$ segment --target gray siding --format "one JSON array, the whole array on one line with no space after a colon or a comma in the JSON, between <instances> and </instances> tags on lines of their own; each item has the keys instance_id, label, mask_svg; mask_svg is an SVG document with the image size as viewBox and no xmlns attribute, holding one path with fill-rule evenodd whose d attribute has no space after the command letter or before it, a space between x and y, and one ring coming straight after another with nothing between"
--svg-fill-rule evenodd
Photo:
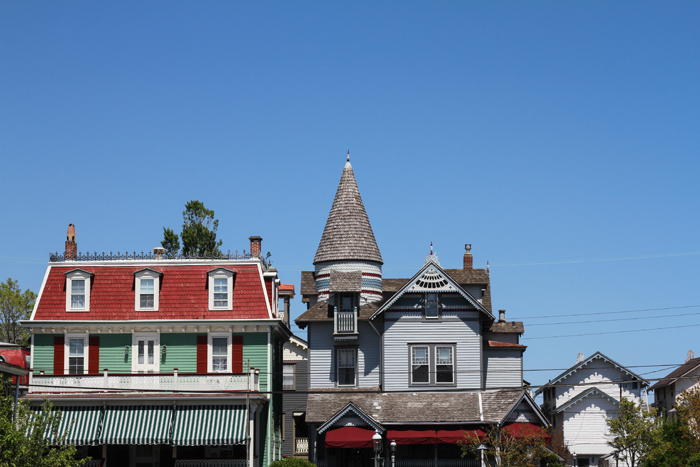
<instances>
[{"instance_id":1,"label":"gray siding","mask_svg":"<svg viewBox=\"0 0 700 467\"><path fill-rule=\"evenodd\" d=\"M484 384L485 388L522 387L522 351L518 350L500 349L496 350L490 349L484 349Z\"/></svg>"},{"instance_id":2,"label":"gray siding","mask_svg":"<svg viewBox=\"0 0 700 467\"><path fill-rule=\"evenodd\" d=\"M283 393L283 408L285 420L284 427L283 455L291 457L294 455L294 423L293 416L294 412L306 412L307 396L306 392L309 388L308 361L295 361L295 390L285 390Z\"/></svg>"},{"instance_id":3,"label":"gray siding","mask_svg":"<svg viewBox=\"0 0 700 467\"><path fill-rule=\"evenodd\" d=\"M456 388L481 388L481 352L480 325L478 319L466 319L473 313L451 313L438 321L423 320L419 313L406 313L390 312L385 314L384 331L384 391L412 389L419 390L434 390L437 386L409 386L409 343L452 343L456 345L455 361L456 367Z\"/></svg>"},{"instance_id":4,"label":"gray siding","mask_svg":"<svg viewBox=\"0 0 700 467\"><path fill-rule=\"evenodd\" d=\"M311 388L331 388L336 387L334 361L334 348L341 346L356 346L358 350L358 370L357 387L378 387L380 383L380 338L367 322L358 322L359 332L359 339L355 342L335 342L333 336L333 322L329 323L311 323L308 328L309 347L309 358L312 371L310 379Z\"/></svg>"}]
</instances>

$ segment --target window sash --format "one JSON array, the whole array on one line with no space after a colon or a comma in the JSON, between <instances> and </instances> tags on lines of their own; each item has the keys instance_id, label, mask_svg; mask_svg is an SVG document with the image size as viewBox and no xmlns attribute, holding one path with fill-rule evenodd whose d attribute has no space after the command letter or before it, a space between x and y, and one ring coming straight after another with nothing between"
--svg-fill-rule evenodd
<instances>
[{"instance_id":1,"label":"window sash","mask_svg":"<svg viewBox=\"0 0 700 467\"><path fill-rule=\"evenodd\" d=\"M228 278L214 278L214 282L213 303L214 307L228 307L229 294L228 291Z\"/></svg>"},{"instance_id":2,"label":"window sash","mask_svg":"<svg viewBox=\"0 0 700 467\"><path fill-rule=\"evenodd\" d=\"M295 389L295 364L283 364L283 389Z\"/></svg>"},{"instance_id":3,"label":"window sash","mask_svg":"<svg viewBox=\"0 0 700 467\"><path fill-rule=\"evenodd\" d=\"M338 385L347 386L354 386L356 377L356 366L355 349L337 349L337 361Z\"/></svg>"},{"instance_id":4,"label":"window sash","mask_svg":"<svg viewBox=\"0 0 700 467\"><path fill-rule=\"evenodd\" d=\"M72 279L71 282L71 308L76 309L80 309L85 308L85 279Z\"/></svg>"},{"instance_id":5,"label":"window sash","mask_svg":"<svg viewBox=\"0 0 700 467\"><path fill-rule=\"evenodd\" d=\"M437 293L427 293L425 301L425 316L431 318L437 318L439 314L438 301L438 297Z\"/></svg>"},{"instance_id":6,"label":"window sash","mask_svg":"<svg viewBox=\"0 0 700 467\"><path fill-rule=\"evenodd\" d=\"M455 383L455 359L454 357L455 349L454 345L439 345L432 344L428 345L411 345L411 352L410 370L411 374L411 384L427 385L436 386Z\"/></svg>"},{"instance_id":7,"label":"window sash","mask_svg":"<svg viewBox=\"0 0 700 467\"><path fill-rule=\"evenodd\" d=\"M69 353L68 364L69 374L84 374L84 365L85 361L84 354L84 348L85 340L81 338L71 338L69 341Z\"/></svg>"}]
</instances>

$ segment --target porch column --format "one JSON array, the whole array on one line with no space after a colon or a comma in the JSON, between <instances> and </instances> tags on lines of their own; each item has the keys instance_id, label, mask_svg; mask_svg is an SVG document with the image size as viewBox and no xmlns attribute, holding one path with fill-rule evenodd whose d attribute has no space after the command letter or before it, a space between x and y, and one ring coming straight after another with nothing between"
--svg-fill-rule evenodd
<instances>
[{"instance_id":1,"label":"porch column","mask_svg":"<svg viewBox=\"0 0 700 467\"><path fill-rule=\"evenodd\" d=\"M308 451L309 462L316 464L317 457L316 453L316 449L317 429L316 425L313 425L307 428L309 429L308 436L308 444L309 442Z\"/></svg>"},{"instance_id":2,"label":"porch column","mask_svg":"<svg viewBox=\"0 0 700 467\"><path fill-rule=\"evenodd\" d=\"M249 455L248 463L249 467L254 467L255 451L257 437L255 431L255 419L257 404L251 402L249 413L249 425L248 429L249 437L249 447L248 451Z\"/></svg>"}]
</instances>

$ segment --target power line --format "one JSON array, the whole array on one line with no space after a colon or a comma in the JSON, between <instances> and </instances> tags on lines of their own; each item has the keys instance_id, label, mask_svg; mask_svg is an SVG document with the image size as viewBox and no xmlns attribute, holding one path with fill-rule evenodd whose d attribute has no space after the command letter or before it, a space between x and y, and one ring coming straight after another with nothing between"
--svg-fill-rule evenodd
<instances>
[{"instance_id":1,"label":"power line","mask_svg":"<svg viewBox=\"0 0 700 467\"><path fill-rule=\"evenodd\" d=\"M567 314L563 314L540 316L531 317L523 318L523 320L536 319L554 318L582 316L605 315L615 314L630 313L635 313L651 311L658 311L678 309L696 308L700 307L700 305L688 305L684 306L668 307L657 308L641 309L620 311L604 312L587 313Z\"/></svg>"},{"instance_id":2,"label":"power line","mask_svg":"<svg viewBox=\"0 0 700 467\"><path fill-rule=\"evenodd\" d=\"M522 339L534 340L535 339L550 339L568 337L578 337L585 336L604 335L617 334L663 330L670 329L675 329L692 327L696 327L700 326L700 324L688 324L680 326L660 327L644 329L628 330L616 331L600 332L590 333L576 334L564 335L544 336L526 337L522 337Z\"/></svg>"},{"instance_id":3,"label":"power line","mask_svg":"<svg viewBox=\"0 0 700 467\"><path fill-rule=\"evenodd\" d=\"M547 323L540 323L528 324L527 327L538 326L551 326L556 325L579 324L597 323L608 322L625 321L647 319L663 319L672 317L689 316L700 315L700 312L695 312L691 313L686 313L665 315L659 316L641 317L621 318L602 320L575 321L569 322Z\"/></svg>"}]
</instances>

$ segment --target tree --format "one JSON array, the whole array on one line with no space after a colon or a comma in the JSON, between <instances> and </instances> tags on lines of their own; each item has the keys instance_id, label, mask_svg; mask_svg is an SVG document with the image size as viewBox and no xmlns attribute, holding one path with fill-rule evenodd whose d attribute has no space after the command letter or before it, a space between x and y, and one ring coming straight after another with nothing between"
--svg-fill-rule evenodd
<instances>
[{"instance_id":1,"label":"tree","mask_svg":"<svg viewBox=\"0 0 700 467\"><path fill-rule=\"evenodd\" d=\"M299 458L286 458L281 460L272 462L268 467L316 467L316 465L305 459Z\"/></svg>"},{"instance_id":2,"label":"tree","mask_svg":"<svg viewBox=\"0 0 700 467\"><path fill-rule=\"evenodd\" d=\"M33 415L26 400L20 400L17 413L17 419L13 422L14 399L6 394L0 394L0 467L67 467L82 466L86 460L75 460L76 447L71 445L61 446L51 446L44 433L54 433L55 437L59 442L64 439L67 433L58 433L58 429L62 415L60 411L54 411L50 402L45 400L40 413Z\"/></svg>"},{"instance_id":3,"label":"tree","mask_svg":"<svg viewBox=\"0 0 700 467\"><path fill-rule=\"evenodd\" d=\"M676 402L676 407L678 416L682 423L684 432L689 441L697 445L700 452L700 383L693 386L679 395Z\"/></svg>"},{"instance_id":4,"label":"tree","mask_svg":"<svg viewBox=\"0 0 700 467\"><path fill-rule=\"evenodd\" d=\"M655 414L643 411L641 405L623 398L620 402L620 407L617 417L607 421L613 439L607 443L612 447L615 459L625 461L629 467L636 467L643 462L656 442L659 434Z\"/></svg>"},{"instance_id":5,"label":"tree","mask_svg":"<svg viewBox=\"0 0 700 467\"><path fill-rule=\"evenodd\" d=\"M487 447L484 453L485 465L492 467L539 467L543 461L548 465L557 465L557 457L546 448L546 435L540 430L523 430L522 435L517 437L496 427L490 427L487 431L486 436L481 438L473 432L466 432L464 440L461 444L462 457L471 454L479 458L480 453L477 447L481 444Z\"/></svg>"},{"instance_id":6,"label":"tree","mask_svg":"<svg viewBox=\"0 0 700 467\"><path fill-rule=\"evenodd\" d=\"M29 337L28 331L20 326L19 321L29 318L33 309L36 298L36 294L28 289L22 292L17 282L8 277L6 282L0 284L0 342L5 342L23 345L28 345Z\"/></svg>"},{"instance_id":7,"label":"tree","mask_svg":"<svg viewBox=\"0 0 700 467\"><path fill-rule=\"evenodd\" d=\"M179 236L182 241L182 255L207 256L218 256L222 254L219 248L223 244L222 240L216 241L216 233L219 221L214 218L214 211L206 208L202 202L196 200L192 200L186 204L183 213L183 222L182 231ZM177 254L180 248L180 243L178 237L172 229L164 227L164 239L161 243L167 254L172 257Z\"/></svg>"}]
</instances>

